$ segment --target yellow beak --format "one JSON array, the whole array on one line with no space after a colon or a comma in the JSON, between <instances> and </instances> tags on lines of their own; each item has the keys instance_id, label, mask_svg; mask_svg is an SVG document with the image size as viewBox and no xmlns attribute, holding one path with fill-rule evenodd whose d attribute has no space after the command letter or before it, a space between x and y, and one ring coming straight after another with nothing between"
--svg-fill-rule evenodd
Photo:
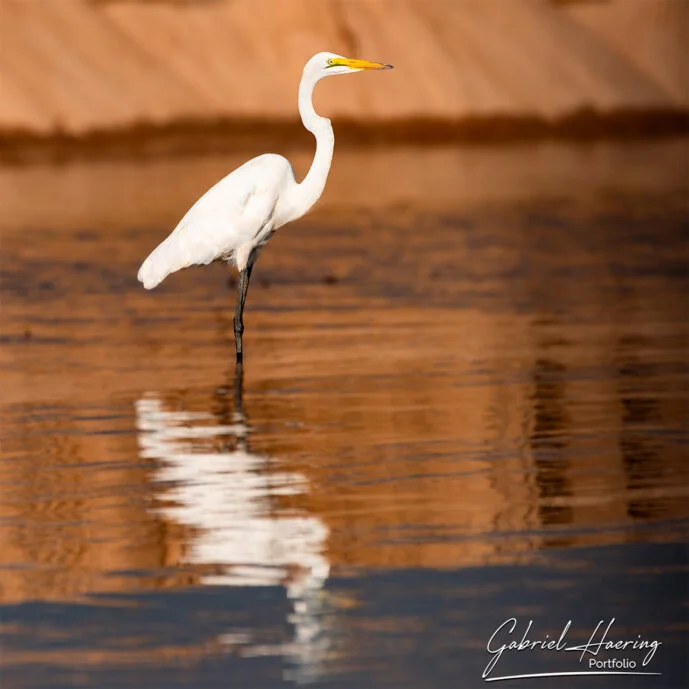
<instances>
[{"instance_id":1,"label":"yellow beak","mask_svg":"<svg viewBox=\"0 0 689 689\"><path fill-rule=\"evenodd\" d=\"M331 66L345 66L353 70L370 70L393 69L392 65L362 60L343 58L333 58Z\"/></svg>"}]
</instances>

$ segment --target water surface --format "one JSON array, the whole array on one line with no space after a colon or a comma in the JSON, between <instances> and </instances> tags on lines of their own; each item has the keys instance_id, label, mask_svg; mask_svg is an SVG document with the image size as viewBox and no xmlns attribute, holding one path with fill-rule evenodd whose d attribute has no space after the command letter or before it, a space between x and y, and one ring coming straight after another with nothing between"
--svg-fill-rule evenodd
<instances>
[{"instance_id":1,"label":"water surface","mask_svg":"<svg viewBox=\"0 0 689 689\"><path fill-rule=\"evenodd\" d=\"M655 675L512 680L504 686L681 687L687 682L688 383L686 141L656 144L344 151L319 210L273 238L257 264L247 303L243 389L234 372L230 273L221 265L181 272L149 294L135 280L139 263L200 191L237 161L212 158L2 168L2 223L0 565L3 687L427 687L480 687L489 661L488 639L504 621L515 617L517 641L531 619L530 639L557 638L570 619L569 643L585 644L600 621L615 620L608 637L662 642L644 668L645 651L602 653L596 658L628 658ZM537 651L505 654L487 676L589 670L590 655Z\"/></svg>"}]
</instances>

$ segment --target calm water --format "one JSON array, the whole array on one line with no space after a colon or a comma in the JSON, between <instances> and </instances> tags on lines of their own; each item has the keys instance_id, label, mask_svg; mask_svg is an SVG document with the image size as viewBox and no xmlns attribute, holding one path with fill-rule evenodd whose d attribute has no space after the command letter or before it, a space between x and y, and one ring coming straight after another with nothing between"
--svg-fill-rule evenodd
<instances>
[{"instance_id":1,"label":"calm water","mask_svg":"<svg viewBox=\"0 0 689 689\"><path fill-rule=\"evenodd\" d=\"M209 158L0 169L2 266L1 305L0 617L3 688L349 687L472 688L511 675L592 671L594 662L615 659L651 675L516 679L497 686L678 688L687 684L689 480L687 141L645 145L445 150L346 151L337 156L329 190L317 212L275 236L257 264L247 302L243 387L233 367L233 295L224 266L183 271L149 294L136 281L137 266L196 196L238 161ZM497 652L502 643L558 639L570 621L562 646L628 640L629 650L574 652L538 649Z\"/></svg>"}]
</instances>

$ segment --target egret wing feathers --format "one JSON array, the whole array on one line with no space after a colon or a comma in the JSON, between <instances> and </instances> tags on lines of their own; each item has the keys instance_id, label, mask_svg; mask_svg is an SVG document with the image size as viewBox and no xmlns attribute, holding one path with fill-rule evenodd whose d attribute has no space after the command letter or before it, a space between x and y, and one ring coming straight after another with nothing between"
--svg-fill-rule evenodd
<instances>
[{"instance_id":1,"label":"egret wing feathers","mask_svg":"<svg viewBox=\"0 0 689 689\"><path fill-rule=\"evenodd\" d=\"M261 246L279 224L276 209L281 194L292 184L296 184L290 163L280 155L266 154L253 159L235 170L212 187L192 206L173 231L146 259L139 270L138 277L146 289L152 289L173 272L192 265L207 264L218 259L232 260L240 270L244 268L253 249Z\"/></svg>"}]
</instances>

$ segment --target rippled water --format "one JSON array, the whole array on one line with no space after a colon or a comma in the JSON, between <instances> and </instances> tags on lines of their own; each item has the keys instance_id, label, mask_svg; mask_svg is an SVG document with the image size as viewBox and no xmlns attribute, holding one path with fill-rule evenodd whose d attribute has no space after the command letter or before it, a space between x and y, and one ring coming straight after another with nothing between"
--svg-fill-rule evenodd
<instances>
[{"instance_id":1,"label":"rippled water","mask_svg":"<svg viewBox=\"0 0 689 689\"><path fill-rule=\"evenodd\" d=\"M2 223L0 542L1 687L275 687L302 684L327 687L483 687L491 636L507 619L516 618L514 633L498 632L497 640L558 638L569 620L568 643L584 644L602 620L610 638L662 643L644 667L645 650L602 652L593 659L627 658L654 675L512 680L508 686L680 687L686 685L689 437L686 141L661 145L345 152L320 210L274 237L257 264L248 298L243 386L233 367L233 295L224 266L183 271L149 294L135 280L138 264L195 196L235 161L207 159L0 169L5 214ZM503 653L486 677L588 670L593 655L537 650ZM360 189L349 205L347 187Z\"/></svg>"}]
</instances>

